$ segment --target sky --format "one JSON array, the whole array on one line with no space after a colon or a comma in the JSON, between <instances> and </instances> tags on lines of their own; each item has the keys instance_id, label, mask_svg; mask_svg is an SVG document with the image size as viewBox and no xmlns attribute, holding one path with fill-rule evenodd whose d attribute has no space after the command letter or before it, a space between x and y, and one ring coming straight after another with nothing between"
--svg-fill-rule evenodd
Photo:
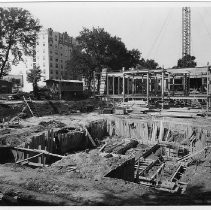
<instances>
[{"instance_id":1,"label":"sky","mask_svg":"<svg viewBox=\"0 0 211 210\"><path fill-rule=\"evenodd\" d=\"M40 20L40 24L46 28L51 27L54 31L63 32L67 31L69 35L74 37L78 36L83 27L90 28L95 27L99 27L103 28L113 36L119 36L129 50L134 48L140 50L144 59L154 59L162 67L167 68L175 66L178 60L182 55L182 6L191 6L191 54L195 56L198 66L205 66L209 61L211 64L211 2L203 3L198 3L160 2L152 2L148 3L140 2L43 2L37 3L1 3L1 6L6 6L21 7L30 11L34 16Z\"/></svg>"}]
</instances>

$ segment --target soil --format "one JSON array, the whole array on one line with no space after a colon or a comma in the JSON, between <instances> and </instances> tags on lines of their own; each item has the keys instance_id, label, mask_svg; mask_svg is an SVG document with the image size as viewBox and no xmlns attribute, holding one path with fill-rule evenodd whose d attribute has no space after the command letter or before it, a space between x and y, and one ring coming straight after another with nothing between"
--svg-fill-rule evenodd
<instances>
[{"instance_id":1,"label":"soil","mask_svg":"<svg viewBox=\"0 0 211 210\"><path fill-rule=\"evenodd\" d=\"M11 200L10 204L19 205L23 204L30 205L188 205L211 204L211 156L209 152L205 159L202 154L199 158L201 161L197 167L194 163L188 167L184 176L182 176L181 181L188 182L187 192L183 195L177 195L169 193L157 191L151 188L131 182L119 179L105 177L106 174L132 157L143 154L149 146L138 144L136 148L132 148L123 155L107 157L100 155L99 150L106 141L109 145L113 147L123 141L125 145L130 139L115 137L106 137L103 141L99 138L99 144L97 148L73 153L47 167L31 169L30 167L18 165L14 163L8 163L0 165L0 192L12 198L19 197L19 203ZM58 114L50 115L39 117L31 117L20 121L22 128L11 128L6 125L0 131L0 145L17 146L21 146L30 139L33 135L52 128L59 129L66 127L78 127L79 125L88 126L94 121L97 125L99 120L103 120L110 115L100 115L97 111L89 113L71 113L71 110L80 109L74 101L70 109L70 102L62 107L59 108ZM194 119L191 121L195 125L203 123L210 127L210 120ZM173 174L173 169L169 165L169 174ZM180 140L179 135L177 135L178 143ZM84 102L80 102L81 108ZM0 205L5 205L2 203L0 198ZM10 110L7 106L3 108ZM95 107L100 105L96 103ZM148 119L151 117L145 115ZM8 199L5 204L8 205ZM16 106L16 104L9 106ZM45 113L47 114L51 112L51 111ZM47 105L42 112L46 109ZM105 151L109 148L108 146Z\"/></svg>"}]
</instances>

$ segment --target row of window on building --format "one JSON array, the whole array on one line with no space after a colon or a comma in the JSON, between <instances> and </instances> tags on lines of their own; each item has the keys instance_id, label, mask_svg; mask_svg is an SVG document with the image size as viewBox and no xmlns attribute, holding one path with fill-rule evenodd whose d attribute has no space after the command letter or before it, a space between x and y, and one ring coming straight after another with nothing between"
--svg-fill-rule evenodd
<instances>
[{"instance_id":1,"label":"row of window on building","mask_svg":"<svg viewBox=\"0 0 211 210\"><path fill-rule=\"evenodd\" d=\"M51 69L50 74L54 74L55 71L56 75L60 74L59 73L59 71L58 70L54 71L52 70ZM64 76L68 76L68 73L66 72L62 72L61 75Z\"/></svg>"},{"instance_id":2,"label":"row of window on building","mask_svg":"<svg viewBox=\"0 0 211 210\"><path fill-rule=\"evenodd\" d=\"M55 68L59 68L59 66L57 62L55 65ZM51 64L50 62L50 66L51 68L54 67L52 62ZM64 69L62 63L60 66L61 69ZM43 64L43 66L44 66L44 65Z\"/></svg>"}]
</instances>

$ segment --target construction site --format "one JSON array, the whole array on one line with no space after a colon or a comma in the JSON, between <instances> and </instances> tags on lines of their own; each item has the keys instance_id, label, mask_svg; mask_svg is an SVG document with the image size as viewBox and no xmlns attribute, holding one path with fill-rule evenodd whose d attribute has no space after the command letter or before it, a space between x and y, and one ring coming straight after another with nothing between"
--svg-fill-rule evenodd
<instances>
[{"instance_id":1,"label":"construction site","mask_svg":"<svg viewBox=\"0 0 211 210\"><path fill-rule=\"evenodd\" d=\"M24 97L20 100L0 100L0 206L79 206L92 205L96 206L131 205L211 205L211 199L211 75L209 63L206 67L161 69L150 70L146 69L123 69L113 72L102 69L99 93L93 93L93 97L81 100L34 100ZM183 50L185 55L190 53L189 43L186 38L186 44ZM183 11L189 13L187 8Z\"/></svg>"}]
</instances>

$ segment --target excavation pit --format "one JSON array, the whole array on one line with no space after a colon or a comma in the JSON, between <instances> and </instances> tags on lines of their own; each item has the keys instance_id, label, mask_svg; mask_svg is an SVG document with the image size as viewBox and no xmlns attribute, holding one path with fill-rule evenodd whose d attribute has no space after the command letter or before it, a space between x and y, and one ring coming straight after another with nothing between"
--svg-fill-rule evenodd
<instances>
[{"instance_id":1,"label":"excavation pit","mask_svg":"<svg viewBox=\"0 0 211 210\"><path fill-rule=\"evenodd\" d=\"M12 147L0 147L0 164L13 163L14 163L31 167L32 168L34 168L48 166L57 161L61 159L64 157L56 154L52 154L45 151L42 151L22 148Z\"/></svg>"},{"instance_id":2,"label":"excavation pit","mask_svg":"<svg viewBox=\"0 0 211 210\"><path fill-rule=\"evenodd\" d=\"M165 119L152 119L134 118L130 116L108 116L103 119L91 120L81 123L80 129L73 127L80 123L79 117L71 124L65 122L68 127L50 130L37 133L22 145L22 149L45 151L65 157L51 161L52 157L46 156L46 164L50 166L33 170L27 167L17 167L17 169L12 165L4 163L14 163L14 157L6 159L2 158L1 167L2 172L6 169L5 173L0 176L1 180L9 181L18 185L19 181L3 177L6 172L15 173L15 176L23 177L24 188L33 187L31 190L63 196L63 191L69 196L68 199L72 199L72 193L74 193L74 198L88 200L94 199L93 204L99 198L103 197L105 192L110 195L113 191L115 196L119 197L120 193L124 191L122 197L132 196L136 194L147 194L150 190L150 197L154 193L154 189L158 190L161 195L160 190L170 193L187 193L186 188L192 178L191 170L195 170L195 165L185 164L186 160L190 163L190 156L201 150L209 143L210 136L210 127L203 126L181 121ZM98 146L94 147L86 132L85 127L97 145ZM118 153L131 142L133 147L128 147L122 154ZM43 166L42 157L38 156L36 161L31 159L39 165L38 158L41 158L41 164ZM73 136L65 143L65 136ZM25 153L20 160L27 158L27 153ZM199 165L197 173L200 173L202 166ZM54 139L50 144L47 138ZM60 151L57 147L59 141ZM33 178L30 178L32 173L34 173ZM56 119L56 120L60 121L60 116ZM138 201L142 200L140 195ZM45 142L44 146L40 142ZM30 179L30 185L27 184ZM200 155L204 155L203 151Z\"/></svg>"}]
</instances>

